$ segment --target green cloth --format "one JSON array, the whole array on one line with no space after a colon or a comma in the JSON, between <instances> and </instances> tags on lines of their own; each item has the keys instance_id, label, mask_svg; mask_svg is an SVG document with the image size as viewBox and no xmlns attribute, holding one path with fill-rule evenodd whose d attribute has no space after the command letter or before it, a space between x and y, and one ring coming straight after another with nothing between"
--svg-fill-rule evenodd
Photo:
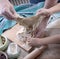
<instances>
[{"instance_id":1,"label":"green cloth","mask_svg":"<svg viewBox=\"0 0 60 59\"><path fill-rule=\"evenodd\" d=\"M44 2L40 2L40 3L34 5L32 4L23 4L18 6L14 6L14 7L16 11L16 12L22 16L26 17L30 17L35 15L36 11L44 6ZM16 21L12 20L9 20L5 18L0 16L0 35L6 30L12 27L16 24ZM60 12L58 13L56 13L52 15L51 16L49 19L48 23L47 21L48 24L53 21L57 19L58 18L60 18Z\"/></svg>"},{"instance_id":2,"label":"green cloth","mask_svg":"<svg viewBox=\"0 0 60 59\"><path fill-rule=\"evenodd\" d=\"M36 12L37 10L43 7L44 3L45 2L41 2L41 3L35 5L31 4L25 4L17 6L14 7L17 13L18 13L22 16L27 17L33 16ZM0 19L0 35L6 30L12 27L16 24L16 21L12 20L9 20L1 16ZM27 12L28 12L28 13L27 14Z\"/></svg>"}]
</instances>

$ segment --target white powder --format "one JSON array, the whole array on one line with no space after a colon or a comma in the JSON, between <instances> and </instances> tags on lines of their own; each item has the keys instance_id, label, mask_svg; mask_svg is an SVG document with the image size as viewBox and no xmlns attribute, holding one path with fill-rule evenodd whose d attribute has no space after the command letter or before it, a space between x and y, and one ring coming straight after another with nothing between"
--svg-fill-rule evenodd
<instances>
[{"instance_id":1,"label":"white powder","mask_svg":"<svg viewBox=\"0 0 60 59\"><path fill-rule=\"evenodd\" d=\"M22 26L18 32L17 33L17 39L22 40L20 41L25 42L27 37L31 37L31 35L29 34L27 34L26 28Z\"/></svg>"}]
</instances>

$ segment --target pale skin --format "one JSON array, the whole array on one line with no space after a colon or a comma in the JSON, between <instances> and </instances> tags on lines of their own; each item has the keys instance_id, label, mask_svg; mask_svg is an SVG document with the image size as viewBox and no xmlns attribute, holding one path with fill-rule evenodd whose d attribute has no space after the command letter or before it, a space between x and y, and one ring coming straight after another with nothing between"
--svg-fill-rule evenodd
<instances>
[{"instance_id":1,"label":"pale skin","mask_svg":"<svg viewBox=\"0 0 60 59\"><path fill-rule=\"evenodd\" d=\"M36 15L41 14L41 15L44 15L49 18L50 15L52 14L52 12L50 12L49 8L53 7L55 5L57 4L58 0L45 0L45 4L44 7L38 10L37 10ZM33 34L35 35L35 37L40 37L40 36L42 32L45 32L43 30L45 26L45 24L43 24L43 22L46 23L46 21L44 19L41 26L41 24L34 30ZM47 21L49 20L47 19ZM41 28L41 27L43 27ZM52 2L51 1L52 1ZM43 29L42 29L43 28Z\"/></svg>"},{"instance_id":2,"label":"pale skin","mask_svg":"<svg viewBox=\"0 0 60 59\"><path fill-rule=\"evenodd\" d=\"M15 19L15 16L16 12L13 7L13 5L8 1L10 0L0 0L0 16L3 16L10 20Z\"/></svg>"},{"instance_id":3,"label":"pale skin","mask_svg":"<svg viewBox=\"0 0 60 59\"><path fill-rule=\"evenodd\" d=\"M50 15L54 14L52 13L60 12L60 7L59 9L60 3L58 3L58 4L53 7L52 7L48 9L41 9L39 13L39 11L36 13L42 14L40 15L45 15L47 17ZM41 23L38 28L37 26L37 30L34 31L34 33L35 36L40 36L39 31L40 33L41 29L40 26L41 28ZM42 25L43 29L45 25L43 23ZM43 22L44 20L44 23L46 23L44 18ZM35 34L37 31L39 33ZM47 21L48 21L48 20L47 19ZM43 31L42 30L42 32L43 32Z\"/></svg>"},{"instance_id":4,"label":"pale skin","mask_svg":"<svg viewBox=\"0 0 60 59\"><path fill-rule=\"evenodd\" d=\"M60 34L56 34L57 35L49 36L49 37L45 37L45 38L30 38L28 39L29 45L31 45L31 46L39 46L39 45L45 45L45 44L56 44L56 43L60 43ZM56 12L60 12L60 9L59 6L60 6L60 3L58 3L58 4L48 9L45 9L42 13L44 13L44 16L46 14L46 15L50 13L50 15ZM37 35L40 35L40 34L37 34ZM49 10L47 11L47 10ZM45 13L45 12L47 12ZM49 12L48 12L49 11ZM39 37L39 36L38 37Z\"/></svg>"},{"instance_id":5,"label":"pale skin","mask_svg":"<svg viewBox=\"0 0 60 59\"><path fill-rule=\"evenodd\" d=\"M45 0L45 3L43 8L38 10L36 14L41 14L41 11L45 9L48 9L52 7L57 4L58 0Z\"/></svg>"},{"instance_id":6,"label":"pale skin","mask_svg":"<svg viewBox=\"0 0 60 59\"><path fill-rule=\"evenodd\" d=\"M16 14L16 11L14 10L13 5L8 0L0 0L0 15L4 16L4 17L6 17L7 19L15 19L15 14ZM48 16L56 12L60 11L60 8L57 7L60 7L60 4L57 4L57 2L58 0L47 0L45 1L46 2L44 8L47 8L47 9L41 9L41 10L39 10L39 12L37 12L37 14L45 15ZM32 40L29 41L29 44L33 45L33 44L35 40L37 40L37 45L38 45L38 40L40 44L40 42L44 42L44 45L46 42L51 43L52 42L54 43L55 41L53 40L58 37L59 35L56 36L56 37L54 36L52 37L52 39L51 39L52 41L48 41L46 40L46 38L50 39L51 37L42 38L42 39L45 39L46 41L43 40L43 41L39 41L39 39L41 40L40 38L31 38L32 39L35 39L34 41ZM54 3L52 4L52 2ZM56 5L55 7L54 5ZM52 6L54 6L53 8ZM50 8L51 6L52 8ZM37 33L38 36L38 33ZM49 4L49 3L51 3ZM52 1L52 2L51 1ZM51 4L51 5L50 4ZM57 5L56 4L57 4ZM41 12L41 13L40 13Z\"/></svg>"},{"instance_id":7,"label":"pale skin","mask_svg":"<svg viewBox=\"0 0 60 59\"><path fill-rule=\"evenodd\" d=\"M55 44L60 43L60 35L55 35L51 36L43 38L29 38L28 43L29 41L29 45L34 46L34 47L37 46L50 44Z\"/></svg>"},{"instance_id":8,"label":"pale skin","mask_svg":"<svg viewBox=\"0 0 60 59\"><path fill-rule=\"evenodd\" d=\"M57 4L58 0L45 0L44 8L48 9L48 8L52 7Z\"/></svg>"},{"instance_id":9,"label":"pale skin","mask_svg":"<svg viewBox=\"0 0 60 59\"><path fill-rule=\"evenodd\" d=\"M16 15L15 17L16 12L13 7L13 5L8 1L10 0L0 0L0 16L3 16L10 20L15 19L16 19ZM56 5L58 0L46 0L45 3L44 8L49 8L55 5L55 3ZM52 1L52 2L51 3L51 1ZM39 12L38 11L38 13L39 13Z\"/></svg>"}]
</instances>

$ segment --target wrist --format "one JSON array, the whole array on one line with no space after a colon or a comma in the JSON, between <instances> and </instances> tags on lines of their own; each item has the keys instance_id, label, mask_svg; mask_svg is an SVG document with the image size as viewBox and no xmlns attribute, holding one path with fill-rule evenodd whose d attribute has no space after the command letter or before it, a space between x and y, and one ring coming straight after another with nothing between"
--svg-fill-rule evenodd
<instances>
[{"instance_id":1,"label":"wrist","mask_svg":"<svg viewBox=\"0 0 60 59\"><path fill-rule=\"evenodd\" d=\"M54 12L50 9L48 9L49 16L50 15L54 14L52 13Z\"/></svg>"}]
</instances>

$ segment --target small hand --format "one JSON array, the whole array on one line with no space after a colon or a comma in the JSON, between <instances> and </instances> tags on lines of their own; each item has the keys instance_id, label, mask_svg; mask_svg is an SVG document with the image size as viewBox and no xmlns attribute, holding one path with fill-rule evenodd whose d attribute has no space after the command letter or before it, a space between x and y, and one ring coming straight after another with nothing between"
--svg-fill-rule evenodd
<instances>
[{"instance_id":1,"label":"small hand","mask_svg":"<svg viewBox=\"0 0 60 59\"><path fill-rule=\"evenodd\" d=\"M27 38L28 44L31 46L36 47L40 46L39 41L39 39L37 38Z\"/></svg>"}]
</instances>

